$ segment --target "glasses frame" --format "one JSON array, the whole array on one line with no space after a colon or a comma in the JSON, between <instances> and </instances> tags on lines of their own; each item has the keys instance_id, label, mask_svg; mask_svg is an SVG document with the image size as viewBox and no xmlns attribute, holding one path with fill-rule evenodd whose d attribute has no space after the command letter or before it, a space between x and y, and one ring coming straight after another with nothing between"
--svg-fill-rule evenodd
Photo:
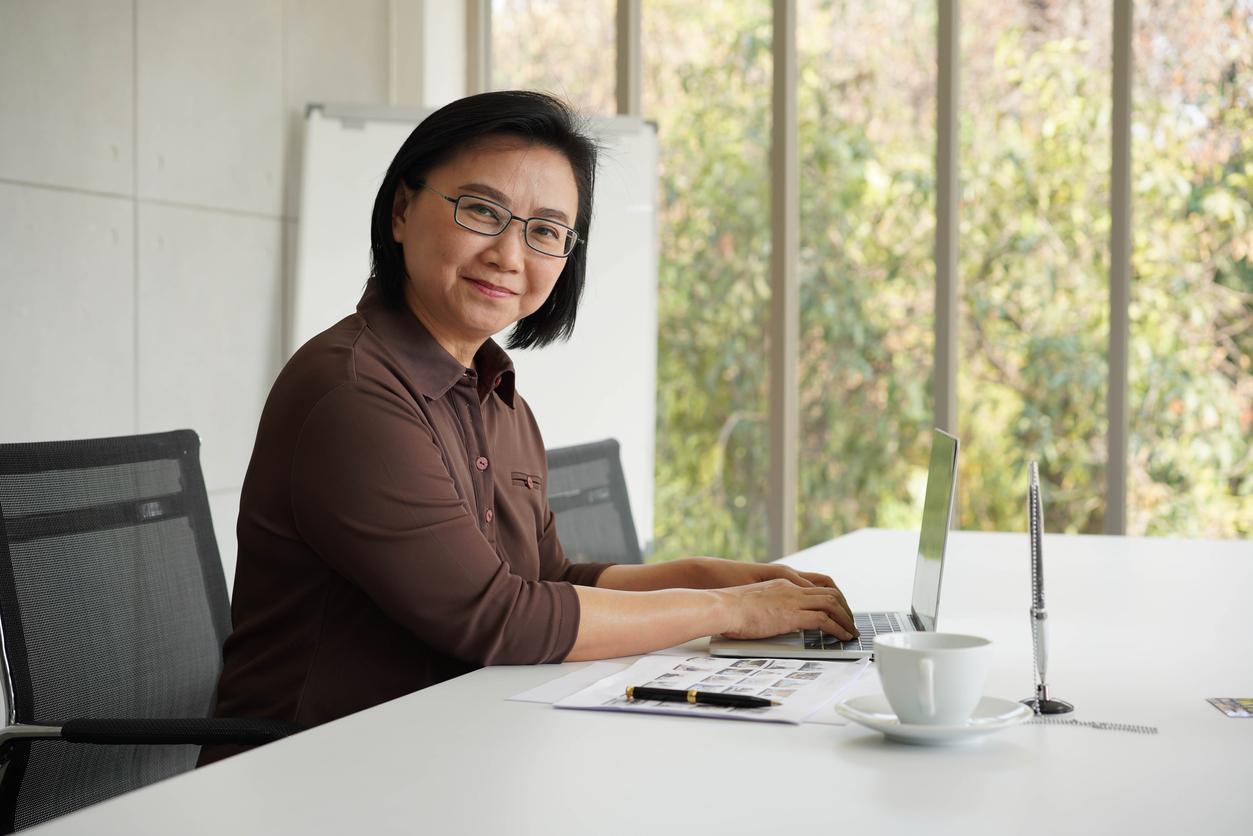
<instances>
[{"instance_id":1,"label":"glasses frame","mask_svg":"<svg viewBox=\"0 0 1253 836\"><path fill-rule=\"evenodd\" d=\"M460 227L476 234L492 237L497 237L505 232L511 223L516 221L523 225L523 239L528 248L542 255L555 258L566 259L574 252L575 247L582 243L577 230L552 219L535 217L521 218L496 201L477 195L464 194L453 197L445 194L422 181L417 184L419 188L428 190L452 204L454 209L454 222ZM468 226L458 219L461 200L470 199L487 203L499 208L507 218L499 231L492 233ZM558 227L567 231L571 242L568 251L563 254L556 254L539 249L530 242L529 237L532 221Z\"/></svg>"}]
</instances>

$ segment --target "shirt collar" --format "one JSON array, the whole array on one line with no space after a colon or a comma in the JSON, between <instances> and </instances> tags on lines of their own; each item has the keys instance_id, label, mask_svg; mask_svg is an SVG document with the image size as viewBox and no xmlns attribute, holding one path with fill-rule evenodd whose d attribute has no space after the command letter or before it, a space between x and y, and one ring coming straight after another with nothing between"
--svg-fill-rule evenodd
<instances>
[{"instance_id":1,"label":"shirt collar","mask_svg":"<svg viewBox=\"0 0 1253 836\"><path fill-rule=\"evenodd\" d=\"M474 358L475 369L467 370L439 344L417 317L405 307L393 308L386 304L375 283L370 281L357 307L357 311L388 348L401 362L403 369L421 393L431 399L442 398L467 372L474 375L480 403L484 403L494 390L508 407L514 408L515 374L513 364L504 350L490 337L478 350Z\"/></svg>"}]
</instances>

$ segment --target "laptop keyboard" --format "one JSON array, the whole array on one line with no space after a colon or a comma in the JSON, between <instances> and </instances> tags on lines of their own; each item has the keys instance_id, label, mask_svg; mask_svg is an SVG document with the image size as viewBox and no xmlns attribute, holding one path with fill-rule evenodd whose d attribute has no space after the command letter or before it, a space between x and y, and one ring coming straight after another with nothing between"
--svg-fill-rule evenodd
<instances>
[{"instance_id":1,"label":"laptop keyboard","mask_svg":"<svg viewBox=\"0 0 1253 836\"><path fill-rule=\"evenodd\" d=\"M875 613L854 613L854 623L859 633L859 638L849 641L842 641L836 637L817 630L801 630L803 645L807 649L831 649L873 651L874 636L880 633L900 632L901 628L896 613L877 612Z\"/></svg>"}]
</instances>

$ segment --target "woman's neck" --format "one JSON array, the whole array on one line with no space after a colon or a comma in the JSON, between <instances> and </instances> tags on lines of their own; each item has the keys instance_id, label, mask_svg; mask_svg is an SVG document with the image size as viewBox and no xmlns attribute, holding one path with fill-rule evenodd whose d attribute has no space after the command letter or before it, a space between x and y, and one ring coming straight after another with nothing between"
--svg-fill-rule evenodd
<instances>
[{"instance_id":1,"label":"woman's neck","mask_svg":"<svg viewBox=\"0 0 1253 836\"><path fill-rule=\"evenodd\" d=\"M439 345L467 369L473 369L475 356L486 340L470 341L459 339L438 325L436 318L425 311L416 296L406 291L405 296L406 307L427 330Z\"/></svg>"}]
</instances>

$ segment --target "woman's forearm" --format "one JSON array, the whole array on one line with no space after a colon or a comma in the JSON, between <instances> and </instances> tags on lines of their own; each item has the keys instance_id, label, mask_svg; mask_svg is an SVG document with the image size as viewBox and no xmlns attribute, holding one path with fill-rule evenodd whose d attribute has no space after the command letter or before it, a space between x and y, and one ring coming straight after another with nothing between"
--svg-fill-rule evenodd
<instances>
[{"instance_id":1,"label":"woman's forearm","mask_svg":"<svg viewBox=\"0 0 1253 836\"><path fill-rule=\"evenodd\" d=\"M696 589L708 588L702 578L703 573L700 567L700 558L685 558L662 563L646 564L615 564L604 570L597 580L596 586L605 589L632 591L647 591L679 588Z\"/></svg>"},{"instance_id":2,"label":"woman's forearm","mask_svg":"<svg viewBox=\"0 0 1253 836\"><path fill-rule=\"evenodd\" d=\"M575 643L566 660L581 661L642 654L676 645L693 639L724 632L728 627L729 614L722 594L712 590L677 589L642 592L575 586L580 602L580 624Z\"/></svg>"}]
</instances>

